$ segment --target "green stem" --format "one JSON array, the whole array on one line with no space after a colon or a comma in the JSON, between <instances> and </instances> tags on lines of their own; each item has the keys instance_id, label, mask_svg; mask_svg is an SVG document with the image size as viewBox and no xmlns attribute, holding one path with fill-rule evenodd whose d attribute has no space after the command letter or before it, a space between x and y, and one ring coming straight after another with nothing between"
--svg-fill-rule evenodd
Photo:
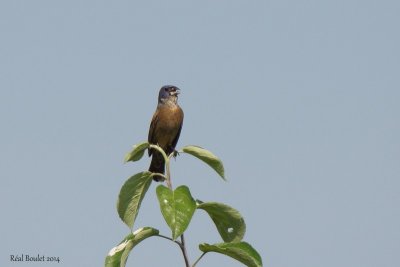
<instances>
[{"instance_id":1,"label":"green stem","mask_svg":"<svg viewBox=\"0 0 400 267\"><path fill-rule=\"evenodd\" d=\"M185 261L186 267L190 267L190 264L185 244L184 234L182 234L181 237L181 248L184 258Z\"/></svg>"},{"instance_id":2,"label":"green stem","mask_svg":"<svg viewBox=\"0 0 400 267\"><path fill-rule=\"evenodd\" d=\"M165 161L166 165L166 183L168 187L171 191L173 190L172 185L170 173L170 159L168 156Z\"/></svg>"},{"instance_id":3,"label":"green stem","mask_svg":"<svg viewBox=\"0 0 400 267\"><path fill-rule=\"evenodd\" d=\"M170 169L170 159L174 156L175 152L173 152L169 155L167 156L163 149L157 145L154 145L150 144L150 148L158 150L163 156L165 161L166 169L166 175L165 175L167 187L172 191L173 189L171 180ZM159 236L167 239L173 241L178 244L181 249L185 262L186 267L190 267L190 264L186 249L184 236L182 233L181 238L181 242L175 241L170 238L160 235Z\"/></svg>"},{"instance_id":4,"label":"green stem","mask_svg":"<svg viewBox=\"0 0 400 267\"><path fill-rule=\"evenodd\" d=\"M173 239L169 237L159 234L157 236L171 241L176 242L174 241L173 240Z\"/></svg>"},{"instance_id":5,"label":"green stem","mask_svg":"<svg viewBox=\"0 0 400 267\"><path fill-rule=\"evenodd\" d=\"M202 253L201 255L195 262L192 266L193 267L195 267L197 264L207 252Z\"/></svg>"},{"instance_id":6,"label":"green stem","mask_svg":"<svg viewBox=\"0 0 400 267\"><path fill-rule=\"evenodd\" d=\"M161 153L166 161L167 161L168 157L162 148L157 145L151 144L148 146L152 149L155 149Z\"/></svg>"},{"instance_id":7,"label":"green stem","mask_svg":"<svg viewBox=\"0 0 400 267\"><path fill-rule=\"evenodd\" d=\"M184 257L186 267L190 267L190 265L187 253L184 238L182 234L181 237L181 242L172 239L172 238L159 234L157 236L168 240L173 242L177 244L180 248ZM199 261L198 259L196 263Z\"/></svg>"},{"instance_id":8,"label":"green stem","mask_svg":"<svg viewBox=\"0 0 400 267\"><path fill-rule=\"evenodd\" d=\"M150 148L153 149L155 149L161 153L164 159L166 167L166 173L165 177L166 179L166 183L168 187L168 188L172 190L172 185L170 177L170 168L169 166L170 158L173 153L172 152L170 156L167 156L165 152L160 146L156 145L150 144Z\"/></svg>"},{"instance_id":9,"label":"green stem","mask_svg":"<svg viewBox=\"0 0 400 267\"><path fill-rule=\"evenodd\" d=\"M158 234L157 236L168 240L173 242L177 244L181 247L181 243L179 241L175 241L171 238L163 235Z\"/></svg>"}]
</instances>

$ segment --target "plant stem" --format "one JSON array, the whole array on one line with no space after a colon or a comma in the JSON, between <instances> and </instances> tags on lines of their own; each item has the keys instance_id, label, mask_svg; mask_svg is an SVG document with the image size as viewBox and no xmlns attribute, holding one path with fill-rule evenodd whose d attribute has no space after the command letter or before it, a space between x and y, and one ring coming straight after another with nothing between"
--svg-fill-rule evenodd
<instances>
[{"instance_id":1,"label":"plant stem","mask_svg":"<svg viewBox=\"0 0 400 267\"><path fill-rule=\"evenodd\" d=\"M190 267L189 259L188 257L186 248L185 243L184 234L182 234L181 237L181 248L184 258L186 266L186 267Z\"/></svg>"},{"instance_id":2,"label":"plant stem","mask_svg":"<svg viewBox=\"0 0 400 267\"><path fill-rule=\"evenodd\" d=\"M173 190L172 185L170 173L170 157L167 157L165 161L166 165L166 181L167 187L171 190Z\"/></svg>"},{"instance_id":3,"label":"plant stem","mask_svg":"<svg viewBox=\"0 0 400 267\"><path fill-rule=\"evenodd\" d=\"M171 155L166 155L165 151L159 146L157 145L150 144L150 148L153 149L155 149L161 153L164 159L166 167L166 173L165 177L166 179L166 183L169 189L172 190L172 185L170 177L170 167L169 165L170 159L174 154L174 152L171 153Z\"/></svg>"},{"instance_id":4,"label":"plant stem","mask_svg":"<svg viewBox=\"0 0 400 267\"><path fill-rule=\"evenodd\" d=\"M170 159L174 156L175 152L173 152L169 155L166 155L166 154L161 147L152 145L149 147L153 147L159 151L163 156L165 161L166 169L166 181L167 187L171 190L173 190L171 179L170 170ZM184 259L186 267L190 267L190 264L186 249L184 236L182 233L181 238L181 242L175 241L174 242L178 244L181 249ZM159 236L173 241L172 239L171 239L161 235Z\"/></svg>"},{"instance_id":5,"label":"plant stem","mask_svg":"<svg viewBox=\"0 0 400 267\"><path fill-rule=\"evenodd\" d=\"M173 239L169 237L159 234L157 236L171 241L175 242L177 241L173 241Z\"/></svg>"},{"instance_id":6,"label":"plant stem","mask_svg":"<svg viewBox=\"0 0 400 267\"><path fill-rule=\"evenodd\" d=\"M157 236L168 240L173 242L177 244L180 248L184 257L186 267L190 267L190 265L186 249L184 241L184 238L182 234L181 237L181 242L175 240L175 242L172 238L162 235L158 234ZM196 263L199 261L198 259Z\"/></svg>"},{"instance_id":7,"label":"plant stem","mask_svg":"<svg viewBox=\"0 0 400 267\"><path fill-rule=\"evenodd\" d=\"M195 262L192 266L193 267L195 267L197 264L202 258L206 253L207 252L203 252L202 254Z\"/></svg>"}]
</instances>

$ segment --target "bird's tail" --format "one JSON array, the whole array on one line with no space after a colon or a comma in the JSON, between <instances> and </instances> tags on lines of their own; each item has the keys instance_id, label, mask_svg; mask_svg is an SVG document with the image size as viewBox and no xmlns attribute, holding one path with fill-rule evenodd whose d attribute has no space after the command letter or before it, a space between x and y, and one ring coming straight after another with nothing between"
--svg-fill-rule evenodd
<instances>
[{"instance_id":1,"label":"bird's tail","mask_svg":"<svg viewBox=\"0 0 400 267\"><path fill-rule=\"evenodd\" d=\"M164 174L165 170L165 164L164 159L161 153L157 152L158 151L153 151L153 153L151 163L149 169L150 172L156 173L160 173ZM157 176L153 176L153 180L158 182L159 181L163 179L163 177L156 175Z\"/></svg>"}]
</instances>

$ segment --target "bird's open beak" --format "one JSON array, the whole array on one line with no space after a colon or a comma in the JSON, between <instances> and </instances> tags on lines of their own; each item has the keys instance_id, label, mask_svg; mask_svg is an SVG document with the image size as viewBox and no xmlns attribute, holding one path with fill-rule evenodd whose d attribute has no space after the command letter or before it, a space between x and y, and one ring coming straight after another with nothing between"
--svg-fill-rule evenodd
<instances>
[{"instance_id":1,"label":"bird's open beak","mask_svg":"<svg viewBox=\"0 0 400 267\"><path fill-rule=\"evenodd\" d=\"M177 88L175 90L171 92L171 95L176 96L180 94L180 90L181 89Z\"/></svg>"}]
</instances>

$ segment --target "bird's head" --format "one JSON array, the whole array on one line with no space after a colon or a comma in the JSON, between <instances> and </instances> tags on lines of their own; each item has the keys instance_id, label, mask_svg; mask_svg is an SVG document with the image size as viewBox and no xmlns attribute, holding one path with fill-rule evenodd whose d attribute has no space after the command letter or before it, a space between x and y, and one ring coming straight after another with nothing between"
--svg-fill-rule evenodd
<instances>
[{"instance_id":1,"label":"bird's head","mask_svg":"<svg viewBox=\"0 0 400 267\"><path fill-rule=\"evenodd\" d=\"M158 103L160 104L165 103L176 104L177 102L179 92L180 94L180 90L178 87L170 85L166 85L162 87L159 92Z\"/></svg>"}]
</instances>

